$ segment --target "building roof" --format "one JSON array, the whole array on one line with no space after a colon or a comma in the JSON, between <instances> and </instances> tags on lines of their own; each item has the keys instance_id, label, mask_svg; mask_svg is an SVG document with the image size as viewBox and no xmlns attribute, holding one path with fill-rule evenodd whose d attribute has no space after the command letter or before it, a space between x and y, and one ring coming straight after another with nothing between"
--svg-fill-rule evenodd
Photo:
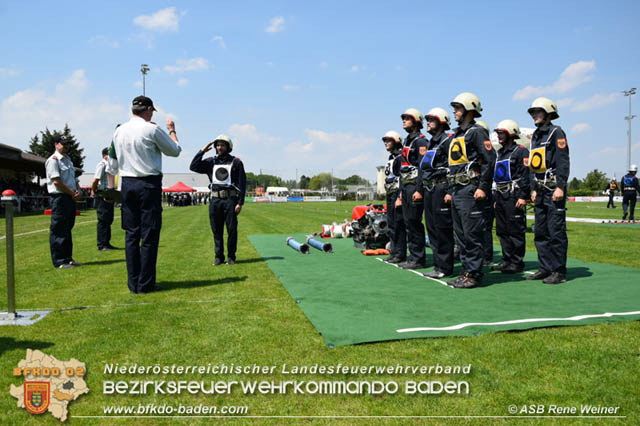
<instances>
[{"instance_id":1,"label":"building roof","mask_svg":"<svg viewBox=\"0 0 640 426\"><path fill-rule=\"evenodd\" d=\"M46 159L29 153L24 152L18 148L3 144L0 144L0 169L8 169L21 172L29 172L36 173L38 176L45 177L46 175L45 165Z\"/></svg>"}]
</instances>

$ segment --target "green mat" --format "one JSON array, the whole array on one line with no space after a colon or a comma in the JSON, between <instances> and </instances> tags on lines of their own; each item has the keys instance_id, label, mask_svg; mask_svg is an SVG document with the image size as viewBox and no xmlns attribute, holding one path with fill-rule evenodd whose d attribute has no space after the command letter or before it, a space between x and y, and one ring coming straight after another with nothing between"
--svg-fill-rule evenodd
<instances>
[{"instance_id":1,"label":"green mat","mask_svg":"<svg viewBox=\"0 0 640 426\"><path fill-rule=\"evenodd\" d=\"M524 274L510 275L485 270L484 287L472 289L455 289L411 271L403 270L383 262L372 256L364 256L354 247L351 239L322 240L333 243L335 254L325 254L311 247L311 254L303 255L285 244L286 235L250 235L249 239L328 345L335 346L389 340L445 336L467 336L504 330L519 330L550 326L591 324L610 321L640 320L640 299L639 270L635 269L568 259L567 284L547 285L539 281L524 281ZM536 253L527 253L525 270L534 271L538 268ZM304 235L292 235L299 241L305 241ZM427 262L431 265L431 255L427 249ZM460 273L460 265L456 264L456 273Z\"/></svg>"}]
</instances>

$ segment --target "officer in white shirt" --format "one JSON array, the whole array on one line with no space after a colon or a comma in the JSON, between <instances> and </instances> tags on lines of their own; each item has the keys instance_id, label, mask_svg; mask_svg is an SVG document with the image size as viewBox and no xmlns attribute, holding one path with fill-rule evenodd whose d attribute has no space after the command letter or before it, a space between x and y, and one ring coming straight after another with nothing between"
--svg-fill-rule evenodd
<instances>
[{"instance_id":1,"label":"officer in white shirt","mask_svg":"<svg viewBox=\"0 0 640 426\"><path fill-rule=\"evenodd\" d=\"M97 216L97 246L100 251L109 251L117 248L110 244L111 237L111 227L114 217L114 204L113 200L106 199L103 197L97 197L95 201ZM93 182L92 183L92 196L95 197L95 193L99 191L103 192L109 188L109 170L107 161L108 157L109 148L102 149L102 160L97 164Z\"/></svg>"},{"instance_id":2,"label":"officer in white shirt","mask_svg":"<svg viewBox=\"0 0 640 426\"><path fill-rule=\"evenodd\" d=\"M47 180L47 189L50 195L52 209L50 232L50 246L51 256L54 267L64 269L72 268L81 265L72 259L73 248L71 231L75 223L76 203L80 197L79 187L75 175L75 167L67 155L71 141L62 134L54 143L56 151L47 160L45 164Z\"/></svg>"},{"instance_id":3,"label":"officer in white shirt","mask_svg":"<svg viewBox=\"0 0 640 426\"><path fill-rule=\"evenodd\" d=\"M150 120L155 109L151 98L139 96L132 101L132 118L117 128L114 134L113 143L122 182L122 227L126 233L126 256L129 290L133 294L154 292L161 289L156 283L156 264L162 219L162 154L177 157L181 151L175 129L175 123L167 118L168 134Z\"/></svg>"}]
</instances>

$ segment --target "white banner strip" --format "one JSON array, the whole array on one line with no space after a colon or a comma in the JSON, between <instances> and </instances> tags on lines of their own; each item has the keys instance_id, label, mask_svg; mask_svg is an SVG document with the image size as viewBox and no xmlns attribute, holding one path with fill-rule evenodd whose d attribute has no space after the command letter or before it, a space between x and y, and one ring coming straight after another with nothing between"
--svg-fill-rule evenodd
<instances>
[{"instance_id":1,"label":"white banner strip","mask_svg":"<svg viewBox=\"0 0 640 426\"><path fill-rule=\"evenodd\" d=\"M563 321L580 321L586 319L619 316L640 315L640 311L632 311L634 312L616 313L608 313L600 314L584 315L562 318L534 318L504 321L489 323L463 323L446 327L423 327L400 329L396 330L397 333L403 333L423 331L446 331L459 330L467 327L478 326L490 326L516 324L538 322Z\"/></svg>"}]
</instances>

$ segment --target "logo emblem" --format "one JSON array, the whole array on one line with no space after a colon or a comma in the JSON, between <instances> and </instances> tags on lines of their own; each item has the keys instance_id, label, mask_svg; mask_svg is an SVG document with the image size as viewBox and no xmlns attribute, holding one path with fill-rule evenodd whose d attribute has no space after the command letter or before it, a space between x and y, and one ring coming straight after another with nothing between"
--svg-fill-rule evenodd
<instances>
[{"instance_id":1,"label":"logo emblem","mask_svg":"<svg viewBox=\"0 0 640 426\"><path fill-rule=\"evenodd\" d=\"M24 382L24 404L28 412L35 414L41 414L45 412L49 406L50 400L50 382Z\"/></svg>"},{"instance_id":2,"label":"logo emblem","mask_svg":"<svg viewBox=\"0 0 640 426\"><path fill-rule=\"evenodd\" d=\"M524 167L528 168L529 166L529 158L527 157L523 157L523 163Z\"/></svg>"},{"instance_id":3,"label":"logo emblem","mask_svg":"<svg viewBox=\"0 0 640 426\"><path fill-rule=\"evenodd\" d=\"M466 145L463 137L459 137L452 140L449 149L449 165L456 165L468 163L468 159L466 155Z\"/></svg>"},{"instance_id":4,"label":"logo emblem","mask_svg":"<svg viewBox=\"0 0 640 426\"><path fill-rule=\"evenodd\" d=\"M493 150L492 149L492 145L490 140L485 140L484 143L485 148L489 151Z\"/></svg>"},{"instance_id":5,"label":"logo emblem","mask_svg":"<svg viewBox=\"0 0 640 426\"><path fill-rule=\"evenodd\" d=\"M421 146L420 148L419 146L419 151L420 155L425 155L426 151L427 153L427 148L423 146Z\"/></svg>"},{"instance_id":6,"label":"logo emblem","mask_svg":"<svg viewBox=\"0 0 640 426\"><path fill-rule=\"evenodd\" d=\"M566 145L566 140L565 138L561 138L557 140L557 144L558 148L562 149L566 148L567 144Z\"/></svg>"},{"instance_id":7,"label":"logo emblem","mask_svg":"<svg viewBox=\"0 0 640 426\"><path fill-rule=\"evenodd\" d=\"M531 170L537 173L541 173L546 172L547 168L546 167L546 152L545 147L541 147L532 150L530 154L529 161L529 166Z\"/></svg>"}]
</instances>

